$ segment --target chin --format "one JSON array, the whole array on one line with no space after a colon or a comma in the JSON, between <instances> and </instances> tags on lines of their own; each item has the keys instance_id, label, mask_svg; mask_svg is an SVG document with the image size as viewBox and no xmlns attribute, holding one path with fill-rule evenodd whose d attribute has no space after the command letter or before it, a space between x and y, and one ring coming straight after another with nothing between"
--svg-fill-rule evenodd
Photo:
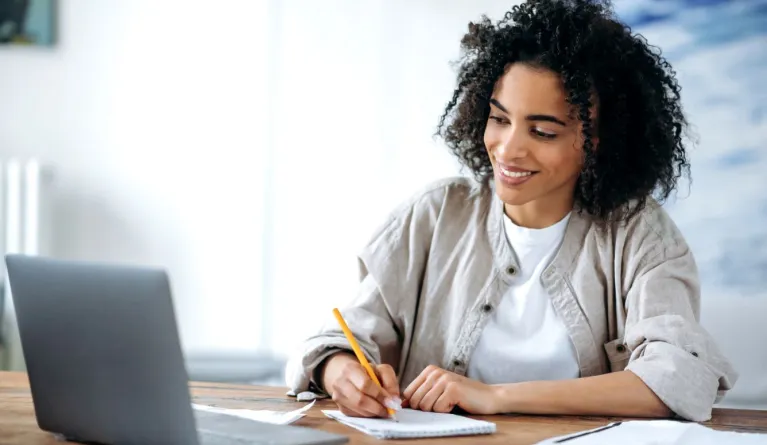
<instances>
[{"instance_id":1,"label":"chin","mask_svg":"<svg viewBox=\"0 0 767 445\"><path fill-rule=\"evenodd\" d=\"M527 191L510 189L505 185L496 180L495 186L497 197L507 205L517 206L526 204L533 200L533 196Z\"/></svg>"}]
</instances>

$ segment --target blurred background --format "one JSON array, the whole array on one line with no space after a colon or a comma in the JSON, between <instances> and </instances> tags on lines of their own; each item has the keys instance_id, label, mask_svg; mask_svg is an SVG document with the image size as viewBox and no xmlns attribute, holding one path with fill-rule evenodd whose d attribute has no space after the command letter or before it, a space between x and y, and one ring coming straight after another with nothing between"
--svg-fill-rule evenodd
<instances>
[{"instance_id":1,"label":"blurred background","mask_svg":"<svg viewBox=\"0 0 767 445\"><path fill-rule=\"evenodd\" d=\"M493 0L216 0L0 0L0 168L2 249L70 258L161 266L170 272L181 339L192 379L283 384L284 358L329 315L330 309L354 296L357 276L356 253L392 208L419 188L440 177L463 173L433 133L455 83L454 61L468 22L486 14L497 20L516 2ZM703 321L741 372L741 381L721 405L767 408L767 224L767 146L767 1L622 0L615 3L619 15L665 53L675 67L698 144L692 153L692 184L682 184L677 197L666 205L694 249L703 279ZM0 369L24 369L10 297L1 306Z\"/></svg>"}]
</instances>

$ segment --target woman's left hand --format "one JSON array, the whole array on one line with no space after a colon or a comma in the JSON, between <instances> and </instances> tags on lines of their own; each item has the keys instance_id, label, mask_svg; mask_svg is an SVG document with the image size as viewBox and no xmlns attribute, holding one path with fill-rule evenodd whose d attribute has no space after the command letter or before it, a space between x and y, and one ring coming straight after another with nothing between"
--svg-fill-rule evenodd
<instances>
[{"instance_id":1,"label":"woman's left hand","mask_svg":"<svg viewBox=\"0 0 767 445\"><path fill-rule=\"evenodd\" d=\"M496 414L497 399L498 395L495 387L491 386L445 370L431 364L409 385L403 393L404 398L411 408L420 410L447 413L457 406L471 414Z\"/></svg>"}]
</instances>

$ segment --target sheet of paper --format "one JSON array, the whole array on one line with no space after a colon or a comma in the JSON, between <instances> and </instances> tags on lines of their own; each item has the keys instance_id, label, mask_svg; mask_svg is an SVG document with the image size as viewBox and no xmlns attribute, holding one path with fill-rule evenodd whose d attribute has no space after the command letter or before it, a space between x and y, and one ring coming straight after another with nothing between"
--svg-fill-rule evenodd
<instances>
[{"instance_id":1,"label":"sheet of paper","mask_svg":"<svg viewBox=\"0 0 767 445\"><path fill-rule=\"evenodd\" d=\"M322 410L325 415L353 428L357 429L367 434L381 439L398 438L441 437L466 435L491 434L496 431L496 424L451 414L433 413L407 409L396 412L397 421L389 419L347 417L339 411Z\"/></svg>"},{"instance_id":2,"label":"sheet of paper","mask_svg":"<svg viewBox=\"0 0 767 445\"><path fill-rule=\"evenodd\" d=\"M286 412L282 411L260 410L238 409L232 409L208 406L204 405L192 404L193 408L195 409L229 415L261 422L284 425L293 423L303 417L308 410L312 408L315 402L314 401L299 409Z\"/></svg>"},{"instance_id":3,"label":"sheet of paper","mask_svg":"<svg viewBox=\"0 0 767 445\"><path fill-rule=\"evenodd\" d=\"M535 445L597 445L618 443L622 445L716 445L720 444L745 445L767 445L767 435L748 434L719 431L695 423L664 420L649 420L645 421L628 421L606 428L599 428L579 433L553 438L540 442Z\"/></svg>"}]
</instances>

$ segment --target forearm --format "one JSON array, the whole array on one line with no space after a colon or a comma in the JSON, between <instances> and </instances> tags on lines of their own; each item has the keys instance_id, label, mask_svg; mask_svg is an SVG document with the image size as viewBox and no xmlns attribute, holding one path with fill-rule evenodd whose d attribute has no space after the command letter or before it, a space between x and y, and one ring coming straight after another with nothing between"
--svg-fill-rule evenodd
<instances>
[{"instance_id":1,"label":"forearm","mask_svg":"<svg viewBox=\"0 0 767 445\"><path fill-rule=\"evenodd\" d=\"M629 371L623 371L603 375L569 380L524 382L497 386L497 394L498 412L512 413L567 415L585 415L662 418L672 416L671 411L639 377Z\"/></svg>"}]
</instances>

